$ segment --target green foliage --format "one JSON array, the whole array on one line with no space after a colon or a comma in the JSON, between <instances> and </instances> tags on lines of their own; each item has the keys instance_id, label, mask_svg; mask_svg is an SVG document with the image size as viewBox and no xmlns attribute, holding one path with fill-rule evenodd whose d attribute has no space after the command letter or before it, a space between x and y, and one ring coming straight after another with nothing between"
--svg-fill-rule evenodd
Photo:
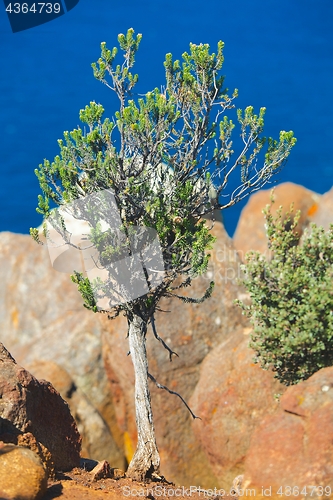
<instances>
[{"instance_id":1,"label":"green foliage","mask_svg":"<svg viewBox=\"0 0 333 500\"><path fill-rule=\"evenodd\" d=\"M292 222L290 212L283 221L281 207L274 219L269 206L264 212L266 220L271 259L256 252L247 253L246 259L244 283L251 296L251 306L238 301L244 312L251 320L254 326L254 333L251 338L250 346L256 351L256 360L265 369L271 369L276 373L275 377L286 385L295 384L306 379L321 368L333 365L333 224L328 232L313 224L306 230L301 240L295 229L299 218L299 212Z\"/></svg>"},{"instance_id":2,"label":"green foliage","mask_svg":"<svg viewBox=\"0 0 333 500\"><path fill-rule=\"evenodd\" d=\"M78 289L81 294L84 301L84 307L93 311L94 312L98 312L96 301L94 295L92 286L88 278L86 278L80 273L75 271L71 278L74 283L78 285Z\"/></svg>"},{"instance_id":3,"label":"green foliage","mask_svg":"<svg viewBox=\"0 0 333 500\"><path fill-rule=\"evenodd\" d=\"M124 236L120 243L111 232L104 233L98 225L92 229L91 238L105 263L120 256L128 247L132 227L144 226L156 229L161 243L166 270L164 282L152 296L137 299L136 305L149 304L152 312L162 295L172 295L171 283L181 275L186 283L206 271L209 257L206 253L214 240L202 218L216 210L232 206L253 191L259 189L285 162L295 142L292 132L281 132L279 141L261 136L264 125L264 107L257 116L251 106L237 113L243 145L234 162L231 135L235 125L224 113L233 109L238 90L229 96L224 86L224 78L220 73L223 62L223 41L218 43L216 53L211 53L208 44L190 44L190 51L182 54L182 64L167 53L165 63L166 86L151 91L140 97L133 93L139 77L132 70L142 36L129 29L127 33L118 35L119 48L108 49L104 41L101 45L101 57L92 66L95 77L117 94L120 106L113 119L103 118L104 108L93 101L80 112L80 119L84 125L64 134L64 138L58 141L61 153L51 162L46 159L36 172L43 195L39 195L37 211L48 218L53 205L61 206L105 189L113 189L121 219ZM233 171L240 173L240 186L228 196L223 192ZM95 307L86 282L77 281L86 304ZM263 167L258 166L258 154L267 145ZM123 56L120 64L115 64L119 49ZM116 307L127 310L134 304L129 304ZM32 234L36 239L36 232L32 229Z\"/></svg>"}]
</instances>

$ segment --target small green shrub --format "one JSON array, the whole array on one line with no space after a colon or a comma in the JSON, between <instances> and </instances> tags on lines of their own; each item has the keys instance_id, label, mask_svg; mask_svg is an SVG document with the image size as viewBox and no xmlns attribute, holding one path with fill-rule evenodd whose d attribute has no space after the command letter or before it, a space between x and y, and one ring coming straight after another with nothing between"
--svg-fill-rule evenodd
<instances>
[{"instance_id":1,"label":"small green shrub","mask_svg":"<svg viewBox=\"0 0 333 500\"><path fill-rule=\"evenodd\" d=\"M300 215L299 211L292 220L291 214L293 209L288 213L286 220L282 220L282 206L274 219L268 206L264 210L270 255L265 256L257 252L249 252L246 256L246 263L243 267L245 278L243 282L251 297L251 306L237 301L254 326L254 332L251 337L250 347L256 351L256 361L265 369L272 369L277 379L286 385L292 385L308 378L321 368L333 365L333 224L327 232L313 224L305 231L302 240L295 230Z\"/></svg>"}]
</instances>

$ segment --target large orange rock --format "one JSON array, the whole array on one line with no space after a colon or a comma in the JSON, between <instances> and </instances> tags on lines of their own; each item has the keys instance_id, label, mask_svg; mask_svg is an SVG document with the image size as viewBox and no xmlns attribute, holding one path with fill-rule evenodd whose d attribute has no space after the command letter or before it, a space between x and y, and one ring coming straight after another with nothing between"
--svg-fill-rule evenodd
<instances>
[{"instance_id":1,"label":"large orange rock","mask_svg":"<svg viewBox=\"0 0 333 500\"><path fill-rule=\"evenodd\" d=\"M233 242L238 252L241 259L244 260L246 252L253 250L265 253L267 250L267 240L265 226L265 220L262 211L270 202L271 189L259 191L251 196L247 204L242 211L233 239ZM283 216L290 210L290 205L294 203L294 214L297 210L301 210L301 216L296 230L301 234L317 211L321 199L319 195L299 185L289 182L278 185L275 189L275 201L271 208L274 215L278 207L283 205Z\"/></svg>"},{"instance_id":2,"label":"large orange rock","mask_svg":"<svg viewBox=\"0 0 333 500\"><path fill-rule=\"evenodd\" d=\"M304 497L306 490L308 498L333 498L333 366L321 370L305 381L288 388L282 397L279 411L273 415L267 415L253 433L250 446L246 457L243 488L256 489L257 497L268 496L262 494L262 489L271 491L270 498L275 499L282 498L279 492L287 496L290 486L296 488L291 491L291 498ZM317 490L309 488L316 485Z\"/></svg>"},{"instance_id":3,"label":"large orange rock","mask_svg":"<svg viewBox=\"0 0 333 500\"><path fill-rule=\"evenodd\" d=\"M209 461L218 480L218 485L226 490L230 489L233 479L244 472L244 463L248 450L253 432L265 415L274 413L277 409L277 402L273 395L284 392L285 387L275 380L272 373L261 369L258 365L253 362L254 352L248 347L250 327L236 329L232 334L208 354L201 366L200 378L190 401L194 410L202 419L193 422L192 427Z\"/></svg>"}]
</instances>

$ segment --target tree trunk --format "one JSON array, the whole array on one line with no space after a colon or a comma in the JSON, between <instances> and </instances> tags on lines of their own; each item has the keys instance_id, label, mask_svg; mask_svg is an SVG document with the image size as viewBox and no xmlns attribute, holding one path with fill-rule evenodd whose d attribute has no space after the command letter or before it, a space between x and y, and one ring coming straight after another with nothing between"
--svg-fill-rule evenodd
<instances>
[{"instance_id":1,"label":"tree trunk","mask_svg":"<svg viewBox=\"0 0 333 500\"><path fill-rule=\"evenodd\" d=\"M134 314L129 323L129 346L135 374L135 398L136 420L138 436L138 442L136 451L129 465L126 475L139 481L152 477L153 473L159 474L160 458L156 443L151 404L150 392L148 385L148 366L146 348L146 339L147 323L139 316Z\"/></svg>"}]
</instances>

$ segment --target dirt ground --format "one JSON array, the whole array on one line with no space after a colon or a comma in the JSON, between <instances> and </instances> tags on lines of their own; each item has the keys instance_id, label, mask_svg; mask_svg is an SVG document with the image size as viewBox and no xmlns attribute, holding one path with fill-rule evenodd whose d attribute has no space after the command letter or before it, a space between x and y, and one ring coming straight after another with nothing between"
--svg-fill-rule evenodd
<instances>
[{"instance_id":1,"label":"dirt ground","mask_svg":"<svg viewBox=\"0 0 333 500\"><path fill-rule=\"evenodd\" d=\"M188 488L176 485L166 480L154 481L147 483L140 483L124 477L120 477L116 479L110 478L106 478L96 479L91 471L88 470L85 463L80 468L76 468L69 472L63 473L56 473L55 477L49 480L47 492L41 500L51 500L55 499L68 500L104 500L109 499L128 500L139 500L143 498L153 500L170 500L190 498L193 500L222 500L224 499L237 500L238 496L225 495L222 490L195 490L195 487Z\"/></svg>"}]
</instances>

